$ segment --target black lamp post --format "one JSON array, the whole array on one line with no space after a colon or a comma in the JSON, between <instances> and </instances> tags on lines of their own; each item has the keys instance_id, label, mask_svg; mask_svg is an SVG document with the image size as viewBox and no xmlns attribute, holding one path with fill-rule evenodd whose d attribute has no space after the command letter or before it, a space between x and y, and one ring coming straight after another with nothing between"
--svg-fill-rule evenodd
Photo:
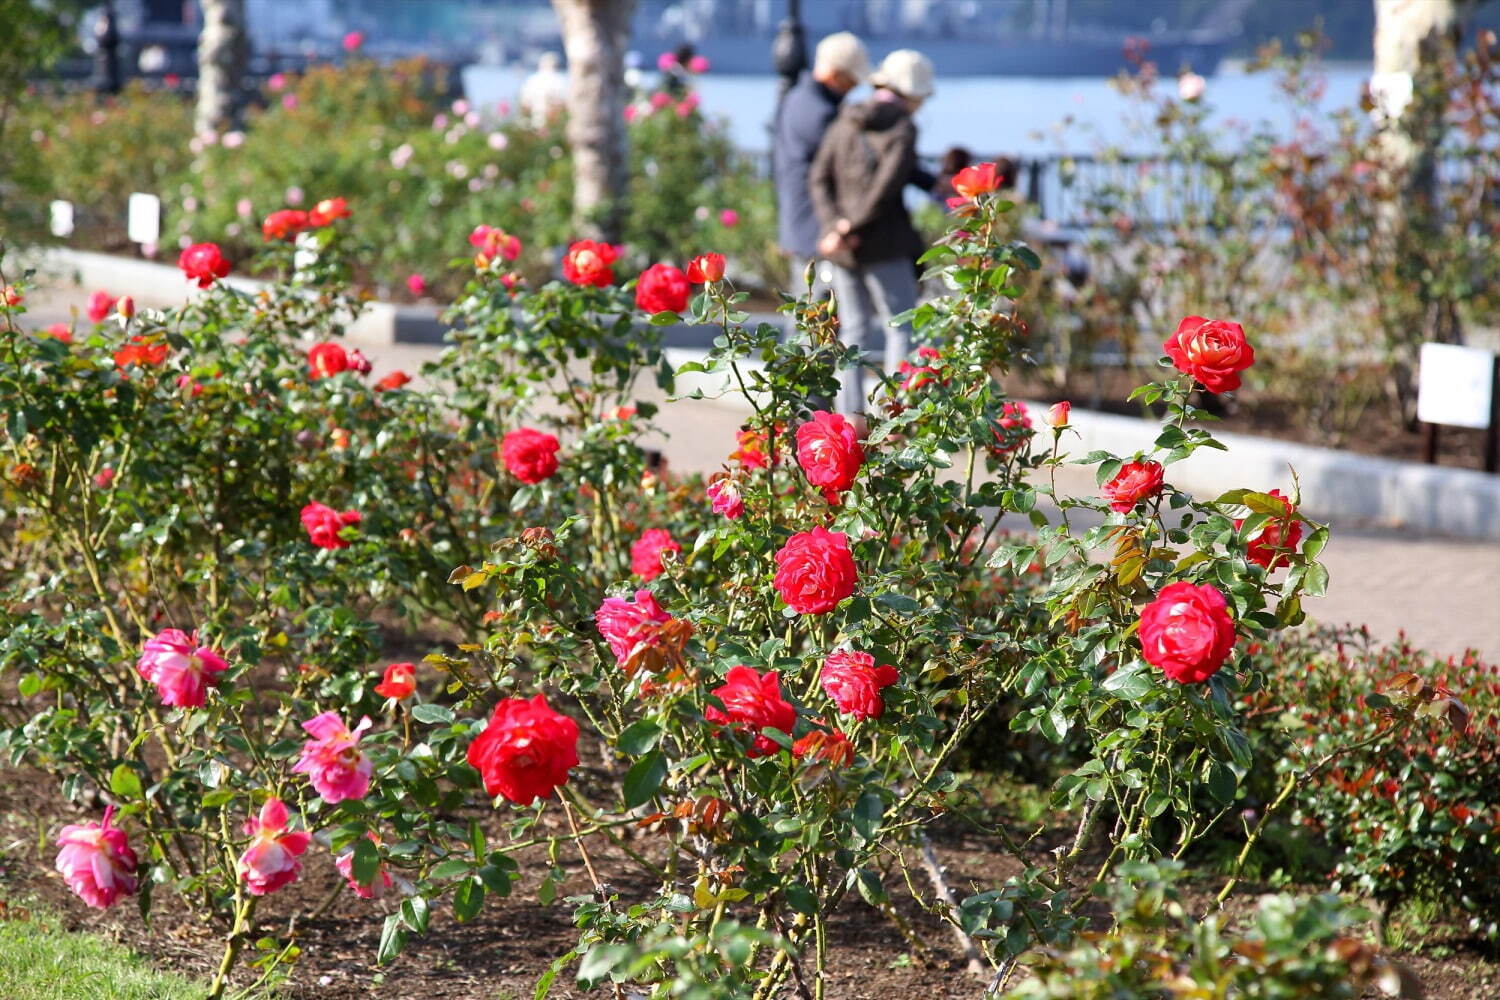
<instances>
[{"instance_id":1,"label":"black lamp post","mask_svg":"<svg viewBox=\"0 0 1500 1000\"><path fill-rule=\"evenodd\" d=\"M782 20L772 46L772 65L779 77L778 100L793 86L801 73L808 66L805 44L805 33L800 18L800 0L788 0L787 16Z\"/></svg>"},{"instance_id":2,"label":"black lamp post","mask_svg":"<svg viewBox=\"0 0 1500 1000\"><path fill-rule=\"evenodd\" d=\"M98 92L111 95L118 94L121 89L119 58L120 35L117 26L113 0L106 0L98 22L94 28L97 45L94 64L93 85Z\"/></svg>"}]
</instances>

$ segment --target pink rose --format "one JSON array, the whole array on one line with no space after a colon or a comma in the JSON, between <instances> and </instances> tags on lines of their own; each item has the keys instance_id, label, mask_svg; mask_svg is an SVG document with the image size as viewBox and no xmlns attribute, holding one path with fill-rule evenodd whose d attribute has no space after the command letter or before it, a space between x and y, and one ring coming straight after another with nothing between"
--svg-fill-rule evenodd
<instances>
[{"instance_id":1,"label":"pink rose","mask_svg":"<svg viewBox=\"0 0 1500 1000\"><path fill-rule=\"evenodd\" d=\"M342 537L342 531L347 526L359 524L363 518L359 512L351 510L340 513L321 503L313 502L302 508L301 520L311 542L317 547L329 549L340 549L349 547L349 541Z\"/></svg>"},{"instance_id":2,"label":"pink rose","mask_svg":"<svg viewBox=\"0 0 1500 1000\"><path fill-rule=\"evenodd\" d=\"M596 627L607 643L619 666L624 666L637 653L640 646L654 642L658 626L672 621L672 617L663 610L649 590L638 589L632 600L615 597L606 597L595 614Z\"/></svg>"},{"instance_id":3,"label":"pink rose","mask_svg":"<svg viewBox=\"0 0 1500 1000\"><path fill-rule=\"evenodd\" d=\"M116 806L106 806L102 823L71 824L63 827L55 843L61 848L55 862L56 870L62 874L70 889L89 906L102 909L109 907L123 897L134 893L137 888L137 859L123 831L110 825Z\"/></svg>"},{"instance_id":4,"label":"pink rose","mask_svg":"<svg viewBox=\"0 0 1500 1000\"><path fill-rule=\"evenodd\" d=\"M1254 364L1254 353L1240 324L1222 320L1211 320L1196 316L1190 316L1183 319L1175 333L1163 345L1163 349L1178 370L1190 375L1210 392L1219 393L1238 389L1241 383L1240 372Z\"/></svg>"},{"instance_id":5,"label":"pink rose","mask_svg":"<svg viewBox=\"0 0 1500 1000\"><path fill-rule=\"evenodd\" d=\"M811 420L799 426L796 433L798 462L810 483L822 489L829 503L838 503L840 493L851 488L866 458L853 424L842 415L819 410L813 412Z\"/></svg>"},{"instance_id":6,"label":"pink rose","mask_svg":"<svg viewBox=\"0 0 1500 1000\"><path fill-rule=\"evenodd\" d=\"M146 642L136 666L139 674L156 687L163 704L178 707L200 707L205 704L207 689L218 685L218 675L227 669L227 662L216 650L199 644L195 633L190 634L178 629L165 629Z\"/></svg>"},{"instance_id":7,"label":"pink rose","mask_svg":"<svg viewBox=\"0 0 1500 1000\"><path fill-rule=\"evenodd\" d=\"M336 712L327 711L303 723L303 727L313 738L305 742L300 758L291 771L307 774L310 782L326 803L332 804L347 799L362 799L368 791L374 763L358 748L360 737L372 724L368 717L363 717L355 729L351 731Z\"/></svg>"},{"instance_id":8,"label":"pink rose","mask_svg":"<svg viewBox=\"0 0 1500 1000\"><path fill-rule=\"evenodd\" d=\"M105 291L95 291L89 297L86 310L86 314L90 322L97 324L102 322L107 318L117 302L116 298L111 296Z\"/></svg>"},{"instance_id":9,"label":"pink rose","mask_svg":"<svg viewBox=\"0 0 1500 1000\"><path fill-rule=\"evenodd\" d=\"M1133 510L1137 504L1158 494L1163 486L1164 468L1154 460L1125 462L1113 477L1101 487L1102 496L1108 501L1112 510L1123 513Z\"/></svg>"},{"instance_id":10,"label":"pink rose","mask_svg":"<svg viewBox=\"0 0 1500 1000\"><path fill-rule=\"evenodd\" d=\"M360 899L382 899L393 886L393 880L382 858L377 866L376 874L369 883L361 883L356 880L353 870L354 850L351 848L338 856L335 861L336 868L346 880L349 887ZM366 837L378 847L381 842L373 833L367 833Z\"/></svg>"},{"instance_id":11,"label":"pink rose","mask_svg":"<svg viewBox=\"0 0 1500 1000\"><path fill-rule=\"evenodd\" d=\"M731 208L727 208L720 211L719 220L722 226L726 228L734 228L740 220L739 212Z\"/></svg>"},{"instance_id":12,"label":"pink rose","mask_svg":"<svg viewBox=\"0 0 1500 1000\"><path fill-rule=\"evenodd\" d=\"M300 872L301 864L298 857L305 852L312 838L306 831L288 832L288 812L282 800L271 798L264 804L257 818L247 821L245 831L252 840L237 862L237 873L251 895L259 896L268 894L294 881Z\"/></svg>"},{"instance_id":13,"label":"pink rose","mask_svg":"<svg viewBox=\"0 0 1500 1000\"><path fill-rule=\"evenodd\" d=\"M739 486L732 478L716 478L708 484L707 493L713 512L729 519L737 519L743 515L745 507Z\"/></svg>"}]
</instances>

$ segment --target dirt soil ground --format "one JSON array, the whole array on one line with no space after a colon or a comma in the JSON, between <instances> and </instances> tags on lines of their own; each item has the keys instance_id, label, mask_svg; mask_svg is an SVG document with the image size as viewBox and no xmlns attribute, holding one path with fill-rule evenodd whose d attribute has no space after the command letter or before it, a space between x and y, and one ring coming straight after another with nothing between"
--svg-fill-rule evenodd
<instances>
[{"instance_id":1,"label":"dirt soil ground","mask_svg":"<svg viewBox=\"0 0 1500 1000\"><path fill-rule=\"evenodd\" d=\"M335 904L322 916L294 926L302 954L281 994L291 1000L366 1000L373 997L406 1000L501 1000L532 996L539 976L577 940L563 903L543 907L535 900L536 876L519 883L507 900L488 900L475 921L457 925L446 905L435 906L429 935L412 939L404 954L384 970L373 964L383 917L393 902L361 900L345 891L326 851L313 847L300 881L268 898L260 912L262 933L285 936L293 910L309 911L331 893ZM207 978L222 954L216 928L192 919L176 898L163 893L156 900L149 928L131 904L102 913L87 908L71 894L52 867L55 831L74 816L59 796L53 778L35 769L4 769L0 789L0 898L6 919L24 918L26 907L40 905L61 915L67 927L111 936L174 970ZM887 880L897 907L921 944L917 950L889 919L858 899L847 899L832 919L827 996L841 1000L919 995L929 1000L981 996L985 983L968 975L949 928L911 899L896 873ZM1492 1000L1500 995L1500 955L1487 954L1458 932L1439 928L1427 936L1425 953L1398 956L1422 978L1430 1000ZM972 885L994 885L1017 870L1018 864L985 837L951 830L939 831L934 841L954 889L962 895ZM594 859L602 877L628 894L632 879L621 854L601 847ZM562 858L570 877L558 896L588 893L589 885L576 856ZM558 978L553 997L580 996L567 972ZM522 870L542 871L546 862L522 857ZM1206 885L1193 903L1206 903L1213 890ZM1252 905L1254 888L1246 890L1241 906ZM240 986L254 978L241 974Z\"/></svg>"}]
</instances>

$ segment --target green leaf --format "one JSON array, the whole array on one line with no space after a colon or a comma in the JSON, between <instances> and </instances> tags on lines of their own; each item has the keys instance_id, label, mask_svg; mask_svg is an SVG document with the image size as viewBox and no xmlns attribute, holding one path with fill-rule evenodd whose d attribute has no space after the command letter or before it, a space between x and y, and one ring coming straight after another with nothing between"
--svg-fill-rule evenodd
<instances>
[{"instance_id":1,"label":"green leaf","mask_svg":"<svg viewBox=\"0 0 1500 1000\"><path fill-rule=\"evenodd\" d=\"M354 845L351 869L354 881L362 885L372 885L378 873L380 862L379 850L373 842L366 837L361 837Z\"/></svg>"},{"instance_id":2,"label":"green leaf","mask_svg":"<svg viewBox=\"0 0 1500 1000\"><path fill-rule=\"evenodd\" d=\"M1210 793L1220 804L1229 805L1234 801L1237 788L1237 779L1232 769L1223 763L1215 762L1209 766L1207 778Z\"/></svg>"},{"instance_id":3,"label":"green leaf","mask_svg":"<svg viewBox=\"0 0 1500 1000\"><path fill-rule=\"evenodd\" d=\"M617 740L617 746L620 751L633 756L646 753L655 748L662 734L662 727L657 721L649 719L640 719L621 732Z\"/></svg>"},{"instance_id":4,"label":"green leaf","mask_svg":"<svg viewBox=\"0 0 1500 1000\"><path fill-rule=\"evenodd\" d=\"M141 782L138 776L128 764L122 763L115 767L111 774L110 781L110 790L118 798L125 801L140 800L143 796L143 790Z\"/></svg>"},{"instance_id":5,"label":"green leaf","mask_svg":"<svg viewBox=\"0 0 1500 1000\"><path fill-rule=\"evenodd\" d=\"M855 804L851 819L856 833L865 844L873 841L880 826L884 810L884 801L880 795L873 791L866 791Z\"/></svg>"},{"instance_id":6,"label":"green leaf","mask_svg":"<svg viewBox=\"0 0 1500 1000\"><path fill-rule=\"evenodd\" d=\"M668 766L666 759L659 751L652 751L631 766L624 780L623 791L626 808L634 808L647 802L656 794L667 774Z\"/></svg>"},{"instance_id":7,"label":"green leaf","mask_svg":"<svg viewBox=\"0 0 1500 1000\"><path fill-rule=\"evenodd\" d=\"M455 918L460 922L466 922L474 917L479 911L482 905L485 893L485 886L476 876L460 883L454 894L454 910Z\"/></svg>"},{"instance_id":8,"label":"green leaf","mask_svg":"<svg viewBox=\"0 0 1500 1000\"><path fill-rule=\"evenodd\" d=\"M1122 700L1132 701L1142 698L1151 693L1155 686L1150 677L1140 670L1120 670L1108 676L1101 685L1103 689L1112 693Z\"/></svg>"},{"instance_id":9,"label":"green leaf","mask_svg":"<svg viewBox=\"0 0 1500 1000\"><path fill-rule=\"evenodd\" d=\"M784 893L787 903L794 911L810 917L816 914L818 904L814 893L805 885L801 883L792 883L785 886Z\"/></svg>"},{"instance_id":10,"label":"green leaf","mask_svg":"<svg viewBox=\"0 0 1500 1000\"><path fill-rule=\"evenodd\" d=\"M406 933L401 924L401 918L399 913L392 913L386 917L383 925L377 953L377 964L384 964L397 957L406 945Z\"/></svg>"},{"instance_id":11,"label":"green leaf","mask_svg":"<svg viewBox=\"0 0 1500 1000\"><path fill-rule=\"evenodd\" d=\"M466 859L458 858L451 858L437 864L428 874L428 879L439 880L445 880L460 875L465 875L469 873L472 867L472 863Z\"/></svg>"},{"instance_id":12,"label":"green leaf","mask_svg":"<svg viewBox=\"0 0 1500 1000\"><path fill-rule=\"evenodd\" d=\"M622 961L629 956L630 949L624 944L597 944L583 953L579 963L577 978L580 983L596 981L605 977Z\"/></svg>"},{"instance_id":13,"label":"green leaf","mask_svg":"<svg viewBox=\"0 0 1500 1000\"><path fill-rule=\"evenodd\" d=\"M454 720L454 713L446 706L428 703L417 705L411 709L411 715L416 721L426 724L451 724Z\"/></svg>"}]
</instances>

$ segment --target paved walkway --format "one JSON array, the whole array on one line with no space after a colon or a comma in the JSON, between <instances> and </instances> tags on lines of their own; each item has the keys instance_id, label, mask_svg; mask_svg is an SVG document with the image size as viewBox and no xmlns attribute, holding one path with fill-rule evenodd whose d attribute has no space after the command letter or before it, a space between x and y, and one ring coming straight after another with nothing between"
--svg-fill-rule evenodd
<instances>
[{"instance_id":1,"label":"paved walkway","mask_svg":"<svg viewBox=\"0 0 1500 1000\"><path fill-rule=\"evenodd\" d=\"M1500 659L1500 544L1424 538L1363 528L1341 529L1336 523L1322 557L1331 574L1328 596L1306 601L1309 618L1330 623L1365 623L1378 638L1393 639L1403 630L1415 645L1446 655L1461 654L1465 648L1476 648L1493 659ZM671 469L684 473L715 470L734 446L734 436L744 416L744 410L713 401L683 401L662 407L655 420L665 433L655 444L665 452ZM374 378L398 368L413 374L441 349L430 345L396 344L363 348L374 364ZM37 291L28 303L30 324L39 327L68 318L69 308L82 309L87 293L71 290ZM1095 491L1092 476L1079 469L1059 477L1059 490L1076 494ZM641 399L666 403L660 391L643 379Z\"/></svg>"}]
</instances>

